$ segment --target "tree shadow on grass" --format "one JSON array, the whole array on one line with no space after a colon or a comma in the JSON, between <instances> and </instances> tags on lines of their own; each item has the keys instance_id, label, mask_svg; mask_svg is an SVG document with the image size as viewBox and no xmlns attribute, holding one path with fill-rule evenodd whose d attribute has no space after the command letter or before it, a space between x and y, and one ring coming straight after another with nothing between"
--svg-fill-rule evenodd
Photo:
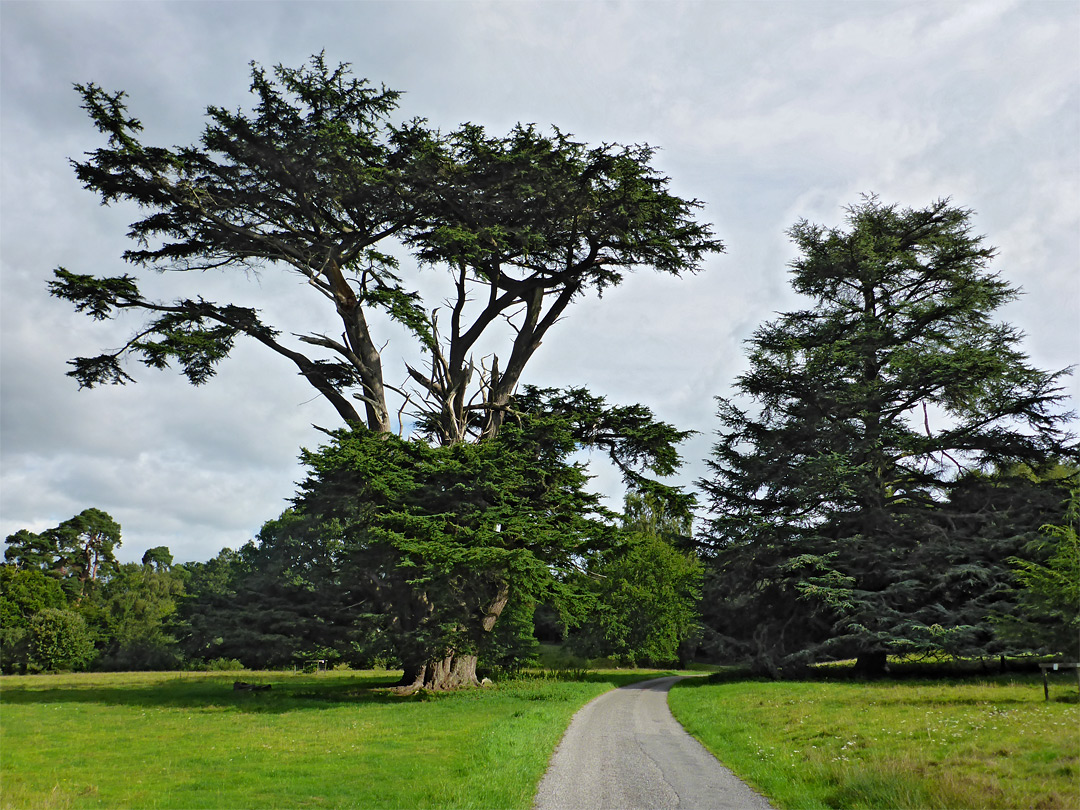
<instances>
[{"instance_id":1,"label":"tree shadow on grass","mask_svg":"<svg viewBox=\"0 0 1080 810\"><path fill-rule=\"evenodd\" d=\"M220 675L182 674L142 683L110 683L94 680L94 675L87 675L85 682L65 683L52 686L47 683L48 676L38 676L26 682L7 677L0 685L0 707L33 704L96 704L129 707L232 711L255 713L281 713L300 710L321 710L360 705L388 705L458 699L481 699L489 693L483 689L469 689L456 692L420 692L404 695L391 688L398 682L398 674L358 674L354 677L296 676L289 674L234 672ZM575 682L610 683L617 687L675 672L626 670L622 672L568 671L540 671L521 674L502 683L509 689L537 681L550 683ZM268 690L235 690L233 684L238 680L255 685L270 685ZM545 699L542 691L533 699Z\"/></svg>"},{"instance_id":2,"label":"tree shadow on grass","mask_svg":"<svg viewBox=\"0 0 1080 810\"><path fill-rule=\"evenodd\" d=\"M396 695L390 688L397 680L396 675L368 676L320 682L317 677L301 679L290 677L276 680L271 673L253 677L244 672L217 677L178 677L142 684L101 684L88 680L86 684L69 684L53 687L36 682L31 684L5 682L0 689L0 706L27 704L96 704L148 708L206 709L247 712L280 713L302 709L326 709L359 704L394 704L430 700L434 696L423 693L411 696ZM270 685L270 689L257 691L237 690L232 686L239 678L256 685Z\"/></svg>"}]
</instances>

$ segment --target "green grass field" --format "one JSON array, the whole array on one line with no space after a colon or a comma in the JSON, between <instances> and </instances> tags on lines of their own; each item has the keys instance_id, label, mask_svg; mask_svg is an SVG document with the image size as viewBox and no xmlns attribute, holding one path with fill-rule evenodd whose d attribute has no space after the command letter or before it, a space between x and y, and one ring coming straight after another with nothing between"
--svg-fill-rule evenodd
<instances>
[{"instance_id":1,"label":"green grass field","mask_svg":"<svg viewBox=\"0 0 1080 810\"><path fill-rule=\"evenodd\" d=\"M1050 702L1044 701L1041 677L1034 675L963 681L820 682L684 681L672 690L668 702L676 718L727 766L786 810L818 808L868 809L899 808L1019 808L1075 810L1080 807L1080 709L1074 677L1053 682Z\"/></svg>"},{"instance_id":2,"label":"green grass field","mask_svg":"<svg viewBox=\"0 0 1080 810\"><path fill-rule=\"evenodd\" d=\"M569 680L548 677L516 680L489 689L401 697L381 688L394 682L396 673L180 673L11 676L0 678L0 804L5 808L334 808L528 808L552 752L575 711L593 697L617 685L648 677L651 672L596 672ZM273 684L269 692L233 692L235 679Z\"/></svg>"},{"instance_id":3,"label":"green grass field","mask_svg":"<svg viewBox=\"0 0 1080 810\"><path fill-rule=\"evenodd\" d=\"M4 808L271 808L275 807L450 808L528 808L554 748L577 708L609 688L663 673L622 670L515 679L488 689L404 697L387 690L397 673L133 673L0 677L0 805ZM1080 713L1074 680L1055 681L1050 702L1044 702L1040 678L1020 676L968 681L827 682L685 681L672 690L669 702L676 717L726 764L783 808L1080 808ZM268 692L233 692L235 679L274 685Z\"/></svg>"}]
</instances>

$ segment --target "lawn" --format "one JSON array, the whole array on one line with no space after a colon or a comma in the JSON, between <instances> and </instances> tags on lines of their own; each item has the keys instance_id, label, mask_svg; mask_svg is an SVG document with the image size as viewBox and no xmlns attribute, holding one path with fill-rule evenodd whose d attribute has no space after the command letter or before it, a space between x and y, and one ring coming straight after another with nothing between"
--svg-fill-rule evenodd
<instances>
[{"instance_id":1,"label":"lawn","mask_svg":"<svg viewBox=\"0 0 1080 810\"><path fill-rule=\"evenodd\" d=\"M613 687L664 673L609 670L511 680L488 689L402 697L387 689L397 673L130 673L0 677L0 805L4 808L337 808L528 808L552 752L574 712L593 697ZM1074 680L1057 680L1046 703L1038 675L966 681L794 682L686 680L672 690L669 702L676 717L727 765L782 808L1080 808L1080 712ZM268 692L236 692L231 686L236 679L273 685Z\"/></svg>"},{"instance_id":2,"label":"lawn","mask_svg":"<svg viewBox=\"0 0 1080 810\"><path fill-rule=\"evenodd\" d=\"M397 673L134 673L0 677L0 805L4 808L337 808L528 808L554 748L574 713L591 698L615 686L656 675L643 671L607 671L567 678L537 677L511 681L488 689L401 697L384 688L396 679ZM236 679L273 685L265 692L235 692L231 685Z\"/></svg>"},{"instance_id":3,"label":"lawn","mask_svg":"<svg viewBox=\"0 0 1080 810\"><path fill-rule=\"evenodd\" d=\"M731 681L727 682L683 681L671 691L668 702L676 718L726 765L784 809L841 808L848 810L895 808L1023 808L1075 810L1080 807L1080 709L1075 678L1054 682L1049 703L1044 698L1041 679L1037 675L989 678L976 681L800 682Z\"/></svg>"}]
</instances>

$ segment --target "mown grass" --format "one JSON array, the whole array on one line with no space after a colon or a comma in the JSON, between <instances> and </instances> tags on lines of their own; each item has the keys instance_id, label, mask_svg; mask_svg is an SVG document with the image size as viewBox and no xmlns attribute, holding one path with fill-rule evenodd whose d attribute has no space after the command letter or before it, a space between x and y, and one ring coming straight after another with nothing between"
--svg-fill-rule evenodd
<instances>
[{"instance_id":1,"label":"mown grass","mask_svg":"<svg viewBox=\"0 0 1080 810\"><path fill-rule=\"evenodd\" d=\"M387 689L397 673L177 673L16 676L0 677L0 806L7 808L405 808L528 808L553 750L574 713L590 699L610 688L654 675L640 670L515 679L484 690L398 696ZM235 692L231 686L234 680L273 684L269 692Z\"/></svg>"},{"instance_id":2,"label":"mown grass","mask_svg":"<svg viewBox=\"0 0 1080 810\"><path fill-rule=\"evenodd\" d=\"M1080 807L1080 711L1074 682L1054 685L1049 703L1044 699L1041 679L1037 675L992 678L979 681L799 682L732 681L728 682L683 681L671 691L668 702L676 718L729 768L769 797L776 806L793 810L833 808L848 810L898 808L1028 808L1074 810Z\"/></svg>"}]
</instances>

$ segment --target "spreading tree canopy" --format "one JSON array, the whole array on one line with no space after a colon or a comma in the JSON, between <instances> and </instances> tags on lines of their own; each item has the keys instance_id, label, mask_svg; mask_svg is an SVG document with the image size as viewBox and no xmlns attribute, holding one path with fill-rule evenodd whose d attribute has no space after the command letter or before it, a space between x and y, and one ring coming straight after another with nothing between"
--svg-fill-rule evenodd
<instances>
[{"instance_id":1,"label":"spreading tree canopy","mask_svg":"<svg viewBox=\"0 0 1080 810\"><path fill-rule=\"evenodd\" d=\"M712 557L717 629L755 655L766 668L822 648L880 663L886 651L926 649L968 624L955 606L937 599L941 582L963 583L970 592L987 588L985 560L968 552L978 546L978 536L963 537L954 518L962 512L965 474L1019 461L1039 466L1056 456L1074 454L1059 383L1066 371L1048 372L1032 367L1021 349L1020 331L992 316L1018 292L989 268L996 252L971 230L971 212L942 199L922 209L902 209L870 197L848 209L846 230L799 222L789 232L801 255L791 264L792 286L813 304L759 327L749 342L750 369L735 384L750 406L720 399L721 436L710 463L714 476L703 482L713 517L706 544Z\"/></svg>"},{"instance_id":2,"label":"spreading tree canopy","mask_svg":"<svg viewBox=\"0 0 1080 810\"><path fill-rule=\"evenodd\" d=\"M251 114L210 106L202 139L192 146L168 148L140 142L141 123L129 114L123 92L110 93L93 84L78 85L84 108L109 142L73 164L79 180L104 202L134 201L148 213L128 233L137 245L123 255L133 267L182 272L190 291L171 302L146 298L135 275L93 276L57 269L50 290L97 320L135 309L148 319L121 348L73 360L70 374L84 387L132 380L124 362L129 356L154 369L176 363L193 385L209 381L238 338L248 337L291 362L348 424L361 423L380 433L393 429L393 401L424 415L440 444L495 434L526 363L573 299L618 284L626 272L645 266L674 275L697 270L703 257L723 247L693 216L700 203L669 194L668 180L651 165L653 150L647 146L586 146L561 132L520 125L501 137L469 123L446 135L417 120L395 125L389 120L400 94L352 77L346 64L331 69L319 55L298 70L277 66L271 76L253 63L251 89L258 102ZM326 330L297 336L264 321L255 301L211 302L198 293L200 270L252 271L267 267L297 274L326 305ZM372 333L370 314L381 311L413 336L428 366L404 369L388 382L380 354L387 338ZM451 291L446 301L424 302L404 279L392 249L403 244L422 263L445 271ZM504 322L510 326L507 350L477 357L483 336Z\"/></svg>"}]
</instances>

